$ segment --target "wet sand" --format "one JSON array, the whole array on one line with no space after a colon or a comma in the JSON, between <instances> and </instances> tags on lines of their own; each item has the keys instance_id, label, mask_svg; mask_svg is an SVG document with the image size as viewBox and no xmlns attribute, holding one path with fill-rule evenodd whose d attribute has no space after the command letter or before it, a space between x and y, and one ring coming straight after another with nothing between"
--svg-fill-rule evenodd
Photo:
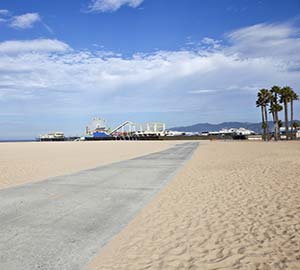
<instances>
[{"instance_id":1,"label":"wet sand","mask_svg":"<svg viewBox=\"0 0 300 270\"><path fill-rule=\"evenodd\" d=\"M170 141L110 141L106 142L102 141L96 142L35 142L13 143L0 143L0 188L4 188L18 185L30 182L42 180L46 178L73 173L83 170L93 168L98 166L120 161L164 150L180 142Z\"/></svg>"},{"instance_id":2,"label":"wet sand","mask_svg":"<svg viewBox=\"0 0 300 270\"><path fill-rule=\"evenodd\" d=\"M213 142L200 146L186 165L158 196L120 233L110 241L90 263L86 269L112 270L159 269L167 270L180 269L256 269L260 270L275 269L300 269L300 142L265 143L261 142Z\"/></svg>"}]
</instances>

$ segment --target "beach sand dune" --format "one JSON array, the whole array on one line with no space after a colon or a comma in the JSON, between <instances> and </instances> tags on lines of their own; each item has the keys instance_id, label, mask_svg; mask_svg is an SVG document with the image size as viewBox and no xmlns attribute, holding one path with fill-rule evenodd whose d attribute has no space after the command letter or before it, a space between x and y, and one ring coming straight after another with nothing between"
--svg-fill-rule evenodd
<instances>
[{"instance_id":1,"label":"beach sand dune","mask_svg":"<svg viewBox=\"0 0 300 270\"><path fill-rule=\"evenodd\" d=\"M109 270L162 269L166 270L181 269L198 269L202 270L211 269L256 269L260 270L277 269L287 269L300 270L300 144L296 142L264 143L260 142L214 142L204 145L200 145L193 157L168 186L118 235L113 239L87 267L89 269Z\"/></svg>"},{"instance_id":2,"label":"beach sand dune","mask_svg":"<svg viewBox=\"0 0 300 270\"><path fill-rule=\"evenodd\" d=\"M164 150L179 142L171 141L99 141L95 142L46 142L0 143L0 188L5 188L34 181L38 181L50 177L78 172L78 171L93 168L102 165L133 158L155 152Z\"/></svg>"}]
</instances>

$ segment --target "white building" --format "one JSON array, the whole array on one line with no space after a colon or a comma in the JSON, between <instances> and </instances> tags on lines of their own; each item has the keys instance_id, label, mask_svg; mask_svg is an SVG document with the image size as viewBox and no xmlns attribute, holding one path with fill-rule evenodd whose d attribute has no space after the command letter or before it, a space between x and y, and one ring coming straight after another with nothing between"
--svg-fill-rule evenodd
<instances>
[{"instance_id":1,"label":"white building","mask_svg":"<svg viewBox=\"0 0 300 270\"><path fill-rule=\"evenodd\" d=\"M255 135L255 133L254 131L243 128L227 128L229 129L224 128L219 131L215 131L207 133L210 135L233 135L231 134L240 135L245 135L243 136L250 135Z\"/></svg>"},{"instance_id":2,"label":"white building","mask_svg":"<svg viewBox=\"0 0 300 270\"><path fill-rule=\"evenodd\" d=\"M285 127L280 127L280 135L281 139L285 139L286 137ZM293 130L293 132L296 138L299 139L300 139L300 129L298 128L297 128ZM290 133L292 132L291 127L288 128L288 129L289 134Z\"/></svg>"}]
</instances>

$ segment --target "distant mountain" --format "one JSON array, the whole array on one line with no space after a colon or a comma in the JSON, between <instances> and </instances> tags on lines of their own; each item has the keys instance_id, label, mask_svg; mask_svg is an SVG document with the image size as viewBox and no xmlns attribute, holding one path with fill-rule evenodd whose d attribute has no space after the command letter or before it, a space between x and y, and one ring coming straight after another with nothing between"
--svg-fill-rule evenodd
<instances>
[{"instance_id":1,"label":"distant mountain","mask_svg":"<svg viewBox=\"0 0 300 270\"><path fill-rule=\"evenodd\" d=\"M199 123L194 125L188 126L175 127L170 129L170 130L184 132L197 132L214 131L218 131L224 128L245 128L251 130L252 130L257 133L261 133L261 128L262 124L260 123L237 122L224 122L222 123L217 124L203 123ZM274 126L273 122L269 121L269 127L270 131L272 131ZM297 120L298 124L300 124L300 121ZM284 122L283 125L284 127Z\"/></svg>"}]
</instances>

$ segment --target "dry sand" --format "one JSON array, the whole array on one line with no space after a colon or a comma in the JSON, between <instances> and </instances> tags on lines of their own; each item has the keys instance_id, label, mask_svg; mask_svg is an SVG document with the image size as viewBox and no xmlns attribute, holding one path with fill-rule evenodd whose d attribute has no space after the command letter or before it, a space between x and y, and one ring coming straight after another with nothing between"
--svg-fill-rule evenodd
<instances>
[{"instance_id":1,"label":"dry sand","mask_svg":"<svg viewBox=\"0 0 300 270\"><path fill-rule=\"evenodd\" d=\"M132 158L166 149L179 142L171 141L99 141L97 142L48 142L4 143L0 143L0 188L4 188L29 182L36 181L55 176L72 173L82 170L96 167L102 165Z\"/></svg>"},{"instance_id":2,"label":"dry sand","mask_svg":"<svg viewBox=\"0 0 300 270\"><path fill-rule=\"evenodd\" d=\"M178 269L197 269L201 270L212 269L289 269L300 270L300 142L267 143L259 142L213 142L199 147L192 158L169 185L119 234L112 240L88 266L88 269L110 270L161 269L165 270Z\"/></svg>"}]
</instances>

